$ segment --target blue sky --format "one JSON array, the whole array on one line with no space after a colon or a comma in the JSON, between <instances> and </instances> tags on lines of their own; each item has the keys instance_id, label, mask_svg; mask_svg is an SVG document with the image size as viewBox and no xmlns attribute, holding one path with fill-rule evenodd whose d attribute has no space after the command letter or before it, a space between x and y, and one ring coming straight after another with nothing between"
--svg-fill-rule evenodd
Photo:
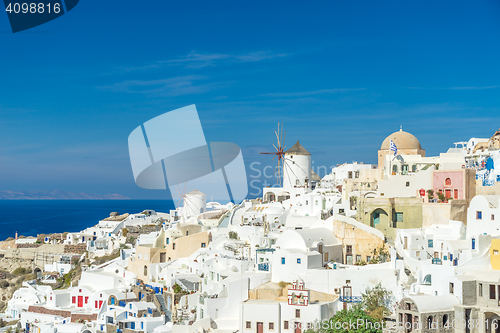
<instances>
[{"instance_id":1,"label":"blue sky","mask_svg":"<svg viewBox=\"0 0 500 333\"><path fill-rule=\"evenodd\" d=\"M118 193L134 198L165 198L169 193L136 188L128 158L127 137L134 128L157 115L187 105L196 104L207 141L230 141L242 147L246 164L254 162L272 163L257 152L271 150L277 123L284 122L289 148L298 139L312 153L315 166L357 161L376 164L377 150L385 137L401 127L417 137L429 156L444 152L455 142L475 137L490 137L500 126L500 4L496 1L425 1L329 1L310 3L291 1L161 1L137 2L83 0L69 13L51 22L24 32L12 34L6 13L0 15L0 190L53 189L101 194Z\"/></svg>"}]
</instances>

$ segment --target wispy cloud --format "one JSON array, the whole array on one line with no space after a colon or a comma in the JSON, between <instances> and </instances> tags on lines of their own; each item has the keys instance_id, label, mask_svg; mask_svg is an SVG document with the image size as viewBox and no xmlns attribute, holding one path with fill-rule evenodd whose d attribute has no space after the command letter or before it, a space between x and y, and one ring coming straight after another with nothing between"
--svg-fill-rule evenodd
<instances>
[{"instance_id":1,"label":"wispy cloud","mask_svg":"<svg viewBox=\"0 0 500 333\"><path fill-rule=\"evenodd\" d=\"M155 69L167 66L184 66L187 68L200 68L219 65L225 63L245 63L256 62L289 56L291 54L283 53L279 53L268 51L259 51L242 54L210 53L200 53L192 50L189 54L173 59L158 61L135 67L127 67L123 69L126 71L130 71L151 69Z\"/></svg>"},{"instance_id":2,"label":"wispy cloud","mask_svg":"<svg viewBox=\"0 0 500 333\"><path fill-rule=\"evenodd\" d=\"M197 75L190 75L164 79L148 80L128 80L116 83L111 85L99 87L100 89L117 92L150 94L155 95L176 96L205 93L206 92L225 85L228 82L206 83L200 83L208 78Z\"/></svg>"},{"instance_id":3,"label":"wispy cloud","mask_svg":"<svg viewBox=\"0 0 500 333\"><path fill-rule=\"evenodd\" d=\"M334 89L326 89L311 91L293 92L275 93L271 93L263 94L260 96L275 97L301 97L317 95L322 94L327 94L344 92L355 91L366 90L363 88L336 88Z\"/></svg>"},{"instance_id":4,"label":"wispy cloud","mask_svg":"<svg viewBox=\"0 0 500 333\"><path fill-rule=\"evenodd\" d=\"M495 89L500 88L500 85L495 85L491 86L467 86L447 87L406 87L406 89L425 90L429 89L430 90L482 90Z\"/></svg>"}]
</instances>

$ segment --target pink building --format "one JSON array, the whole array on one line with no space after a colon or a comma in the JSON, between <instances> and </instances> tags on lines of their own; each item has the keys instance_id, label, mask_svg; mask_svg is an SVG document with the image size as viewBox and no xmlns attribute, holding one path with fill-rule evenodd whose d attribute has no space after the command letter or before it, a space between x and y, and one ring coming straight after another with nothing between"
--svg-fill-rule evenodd
<instances>
[{"instance_id":1,"label":"pink building","mask_svg":"<svg viewBox=\"0 0 500 333\"><path fill-rule=\"evenodd\" d=\"M433 171L433 188L436 198L439 192L440 193L444 194L446 198L451 198L457 200L465 200L469 203L471 199L475 196L475 170L471 169L460 169L458 170L437 170Z\"/></svg>"}]
</instances>

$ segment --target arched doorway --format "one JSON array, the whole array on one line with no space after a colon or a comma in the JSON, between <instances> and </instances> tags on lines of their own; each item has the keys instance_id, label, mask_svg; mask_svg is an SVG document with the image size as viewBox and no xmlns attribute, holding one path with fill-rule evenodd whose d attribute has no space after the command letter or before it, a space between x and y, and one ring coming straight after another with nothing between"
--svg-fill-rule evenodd
<instances>
[{"instance_id":1,"label":"arched doorway","mask_svg":"<svg viewBox=\"0 0 500 333\"><path fill-rule=\"evenodd\" d=\"M500 315L492 312L486 312L485 315L486 325L487 323L485 332L488 333L500 333Z\"/></svg>"},{"instance_id":2,"label":"arched doorway","mask_svg":"<svg viewBox=\"0 0 500 333\"><path fill-rule=\"evenodd\" d=\"M35 276L36 274L36 279L41 279L43 277L42 272L42 270L38 267L36 267L33 272L34 272Z\"/></svg>"},{"instance_id":3,"label":"arched doorway","mask_svg":"<svg viewBox=\"0 0 500 333\"><path fill-rule=\"evenodd\" d=\"M268 191L270 192L267 192L264 196L264 201L267 202L271 202L276 200L276 196L274 192Z\"/></svg>"},{"instance_id":4,"label":"arched doorway","mask_svg":"<svg viewBox=\"0 0 500 333\"><path fill-rule=\"evenodd\" d=\"M378 224L379 225L387 225L388 221L388 215L386 211L380 208L378 208L371 213L370 220L370 226L376 228Z\"/></svg>"}]
</instances>

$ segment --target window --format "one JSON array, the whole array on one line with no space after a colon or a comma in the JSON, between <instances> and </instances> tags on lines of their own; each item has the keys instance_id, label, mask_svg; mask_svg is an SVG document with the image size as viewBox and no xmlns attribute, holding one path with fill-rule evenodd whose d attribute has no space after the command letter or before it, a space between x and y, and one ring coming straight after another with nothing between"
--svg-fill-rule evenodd
<instances>
[{"instance_id":1,"label":"window","mask_svg":"<svg viewBox=\"0 0 500 333\"><path fill-rule=\"evenodd\" d=\"M188 236L189 232L187 230L186 232L186 236Z\"/></svg>"},{"instance_id":2,"label":"window","mask_svg":"<svg viewBox=\"0 0 500 333\"><path fill-rule=\"evenodd\" d=\"M169 242L169 238L166 239L166 243L168 246Z\"/></svg>"},{"instance_id":3,"label":"window","mask_svg":"<svg viewBox=\"0 0 500 333\"><path fill-rule=\"evenodd\" d=\"M427 327L428 329L432 329L433 327L433 318L432 316L428 316L427 321Z\"/></svg>"},{"instance_id":4,"label":"window","mask_svg":"<svg viewBox=\"0 0 500 333\"><path fill-rule=\"evenodd\" d=\"M175 249L175 243L171 244L173 245L172 248L174 251Z\"/></svg>"},{"instance_id":5,"label":"window","mask_svg":"<svg viewBox=\"0 0 500 333\"><path fill-rule=\"evenodd\" d=\"M444 328L448 328L449 324L448 320L448 316L446 313L443 317L443 326Z\"/></svg>"},{"instance_id":6,"label":"window","mask_svg":"<svg viewBox=\"0 0 500 333\"><path fill-rule=\"evenodd\" d=\"M367 259L367 263L369 263L371 260L371 256L367 256L366 259Z\"/></svg>"},{"instance_id":7,"label":"window","mask_svg":"<svg viewBox=\"0 0 500 333\"><path fill-rule=\"evenodd\" d=\"M301 258L297 258L297 264L301 264Z\"/></svg>"},{"instance_id":8,"label":"window","mask_svg":"<svg viewBox=\"0 0 500 333\"><path fill-rule=\"evenodd\" d=\"M285 257L282 257L281 260L281 264L284 265L285 263Z\"/></svg>"},{"instance_id":9,"label":"window","mask_svg":"<svg viewBox=\"0 0 500 333\"><path fill-rule=\"evenodd\" d=\"M85 304L88 304L88 300L89 298L87 295L85 298Z\"/></svg>"},{"instance_id":10,"label":"window","mask_svg":"<svg viewBox=\"0 0 500 333\"><path fill-rule=\"evenodd\" d=\"M428 239L428 246L429 248L433 248L433 239Z\"/></svg>"},{"instance_id":11,"label":"window","mask_svg":"<svg viewBox=\"0 0 500 333\"><path fill-rule=\"evenodd\" d=\"M353 171L349 171L348 174L348 178L353 178L352 175L353 177L352 172Z\"/></svg>"},{"instance_id":12,"label":"window","mask_svg":"<svg viewBox=\"0 0 500 333\"><path fill-rule=\"evenodd\" d=\"M274 323L273 322L269 322L269 330L274 330Z\"/></svg>"},{"instance_id":13,"label":"window","mask_svg":"<svg viewBox=\"0 0 500 333\"><path fill-rule=\"evenodd\" d=\"M397 165L393 165L393 171L392 169L394 175L395 174L398 172L398 166Z\"/></svg>"},{"instance_id":14,"label":"window","mask_svg":"<svg viewBox=\"0 0 500 333\"><path fill-rule=\"evenodd\" d=\"M450 282L449 285L449 292L450 294L454 294L454 284Z\"/></svg>"},{"instance_id":15,"label":"window","mask_svg":"<svg viewBox=\"0 0 500 333\"><path fill-rule=\"evenodd\" d=\"M346 253L348 254L352 254L352 245L347 245L346 248Z\"/></svg>"},{"instance_id":16,"label":"window","mask_svg":"<svg viewBox=\"0 0 500 333\"><path fill-rule=\"evenodd\" d=\"M454 197L452 198L456 199L459 199L458 190L459 189L454 189Z\"/></svg>"},{"instance_id":17,"label":"window","mask_svg":"<svg viewBox=\"0 0 500 333\"><path fill-rule=\"evenodd\" d=\"M284 321L284 326L283 324L284 329L289 329L289 322L288 321Z\"/></svg>"},{"instance_id":18,"label":"window","mask_svg":"<svg viewBox=\"0 0 500 333\"><path fill-rule=\"evenodd\" d=\"M144 269L144 274L143 275L147 276L147 267L145 264Z\"/></svg>"},{"instance_id":19,"label":"window","mask_svg":"<svg viewBox=\"0 0 500 333\"><path fill-rule=\"evenodd\" d=\"M498 250L493 250L493 254L496 255L498 255Z\"/></svg>"},{"instance_id":20,"label":"window","mask_svg":"<svg viewBox=\"0 0 500 333\"><path fill-rule=\"evenodd\" d=\"M246 321L246 329L251 329L251 322L250 321Z\"/></svg>"},{"instance_id":21,"label":"window","mask_svg":"<svg viewBox=\"0 0 500 333\"><path fill-rule=\"evenodd\" d=\"M396 220L395 218L396 222L403 222L403 213L401 212L396 212L395 214Z\"/></svg>"},{"instance_id":22,"label":"window","mask_svg":"<svg viewBox=\"0 0 500 333\"><path fill-rule=\"evenodd\" d=\"M450 178L446 178L445 181L445 186L451 186L452 184L451 179Z\"/></svg>"},{"instance_id":23,"label":"window","mask_svg":"<svg viewBox=\"0 0 500 333\"><path fill-rule=\"evenodd\" d=\"M300 309L296 309L295 312L295 318L300 318Z\"/></svg>"},{"instance_id":24,"label":"window","mask_svg":"<svg viewBox=\"0 0 500 333\"><path fill-rule=\"evenodd\" d=\"M358 172L357 170L355 173L355 178L359 178L360 174L359 170Z\"/></svg>"},{"instance_id":25,"label":"window","mask_svg":"<svg viewBox=\"0 0 500 333\"><path fill-rule=\"evenodd\" d=\"M308 200L306 200L305 203L305 205L308 205Z\"/></svg>"},{"instance_id":26,"label":"window","mask_svg":"<svg viewBox=\"0 0 500 333\"><path fill-rule=\"evenodd\" d=\"M416 257L420 258L420 251L416 251Z\"/></svg>"},{"instance_id":27,"label":"window","mask_svg":"<svg viewBox=\"0 0 500 333\"><path fill-rule=\"evenodd\" d=\"M476 219L478 220L482 220L482 211L476 211Z\"/></svg>"},{"instance_id":28,"label":"window","mask_svg":"<svg viewBox=\"0 0 500 333\"><path fill-rule=\"evenodd\" d=\"M472 248L474 251L475 247L475 238L472 238Z\"/></svg>"},{"instance_id":29,"label":"window","mask_svg":"<svg viewBox=\"0 0 500 333\"><path fill-rule=\"evenodd\" d=\"M201 247L204 248L206 247L206 243L201 243Z\"/></svg>"},{"instance_id":30,"label":"window","mask_svg":"<svg viewBox=\"0 0 500 333\"><path fill-rule=\"evenodd\" d=\"M496 299L496 296L495 285L490 284L489 289L490 287L490 297L488 298L492 299Z\"/></svg>"},{"instance_id":31,"label":"window","mask_svg":"<svg viewBox=\"0 0 500 333\"><path fill-rule=\"evenodd\" d=\"M72 299L72 303L76 303L76 296L73 296Z\"/></svg>"},{"instance_id":32,"label":"window","mask_svg":"<svg viewBox=\"0 0 500 333\"><path fill-rule=\"evenodd\" d=\"M407 175L408 174L409 166L405 164L401 165L401 170L404 175Z\"/></svg>"},{"instance_id":33,"label":"window","mask_svg":"<svg viewBox=\"0 0 500 333\"><path fill-rule=\"evenodd\" d=\"M98 302L96 299L95 304L95 308L98 308Z\"/></svg>"},{"instance_id":34,"label":"window","mask_svg":"<svg viewBox=\"0 0 500 333\"><path fill-rule=\"evenodd\" d=\"M478 290L478 296L481 297L483 296L483 284L481 283L479 283Z\"/></svg>"},{"instance_id":35,"label":"window","mask_svg":"<svg viewBox=\"0 0 500 333\"><path fill-rule=\"evenodd\" d=\"M412 165L412 172L417 172L417 165L413 164L415 165Z\"/></svg>"},{"instance_id":36,"label":"window","mask_svg":"<svg viewBox=\"0 0 500 333\"><path fill-rule=\"evenodd\" d=\"M410 186L410 182L406 182L406 187L409 187Z\"/></svg>"},{"instance_id":37,"label":"window","mask_svg":"<svg viewBox=\"0 0 500 333\"><path fill-rule=\"evenodd\" d=\"M360 262L361 260L361 255L356 255L356 263Z\"/></svg>"},{"instance_id":38,"label":"window","mask_svg":"<svg viewBox=\"0 0 500 333\"><path fill-rule=\"evenodd\" d=\"M491 220L495 220L495 215L493 214L491 214Z\"/></svg>"}]
</instances>

